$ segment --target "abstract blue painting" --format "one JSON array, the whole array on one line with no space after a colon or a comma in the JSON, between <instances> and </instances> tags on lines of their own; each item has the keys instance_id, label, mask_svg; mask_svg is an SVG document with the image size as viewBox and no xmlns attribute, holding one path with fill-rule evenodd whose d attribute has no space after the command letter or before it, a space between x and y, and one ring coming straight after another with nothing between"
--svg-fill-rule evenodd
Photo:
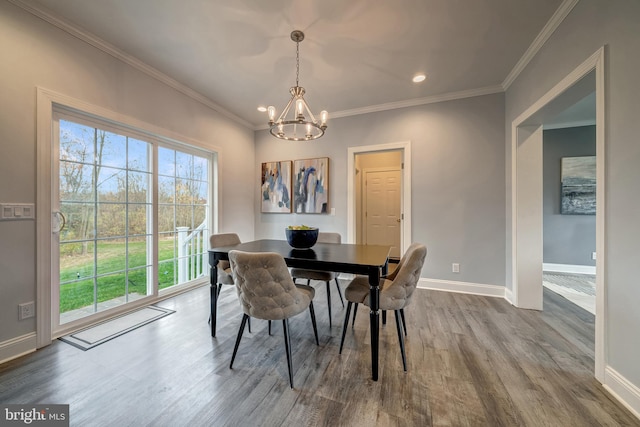
<instances>
[{"instance_id":1,"label":"abstract blue painting","mask_svg":"<svg viewBox=\"0 0 640 427\"><path fill-rule=\"evenodd\" d=\"M262 163L261 172L261 212L266 213L291 213L291 161L279 161L273 162Z\"/></svg>"},{"instance_id":2,"label":"abstract blue painting","mask_svg":"<svg viewBox=\"0 0 640 427\"><path fill-rule=\"evenodd\" d=\"M294 207L293 211L296 213L328 213L329 167L329 158L325 157L323 158L318 158L298 160L294 160Z\"/></svg>"}]
</instances>

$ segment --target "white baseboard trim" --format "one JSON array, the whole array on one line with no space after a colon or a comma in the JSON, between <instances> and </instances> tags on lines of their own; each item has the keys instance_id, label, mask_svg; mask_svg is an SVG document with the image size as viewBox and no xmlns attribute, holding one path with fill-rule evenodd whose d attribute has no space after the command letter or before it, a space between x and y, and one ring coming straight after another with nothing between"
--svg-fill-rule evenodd
<instances>
[{"instance_id":1,"label":"white baseboard trim","mask_svg":"<svg viewBox=\"0 0 640 427\"><path fill-rule=\"evenodd\" d=\"M547 263L543 263L543 271L548 272L556 272L574 274L587 274L596 275L596 267L594 266L577 265L557 264Z\"/></svg>"},{"instance_id":2,"label":"white baseboard trim","mask_svg":"<svg viewBox=\"0 0 640 427\"><path fill-rule=\"evenodd\" d=\"M36 333L34 332L11 339L0 343L0 364L35 351L36 349Z\"/></svg>"},{"instance_id":3,"label":"white baseboard trim","mask_svg":"<svg viewBox=\"0 0 640 427\"><path fill-rule=\"evenodd\" d=\"M505 286L482 284L434 279L420 278L417 288L443 291L469 294L505 298Z\"/></svg>"},{"instance_id":4,"label":"white baseboard trim","mask_svg":"<svg viewBox=\"0 0 640 427\"><path fill-rule=\"evenodd\" d=\"M608 366L605 369L605 380L603 385L608 392L612 394L615 398L634 414L638 418L640 419L640 389L612 368Z\"/></svg>"}]
</instances>

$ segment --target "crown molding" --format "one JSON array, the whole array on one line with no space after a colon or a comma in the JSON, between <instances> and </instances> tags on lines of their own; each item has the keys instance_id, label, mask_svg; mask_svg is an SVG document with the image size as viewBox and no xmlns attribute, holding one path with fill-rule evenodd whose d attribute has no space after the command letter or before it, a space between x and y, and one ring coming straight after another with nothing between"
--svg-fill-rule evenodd
<instances>
[{"instance_id":1,"label":"crown molding","mask_svg":"<svg viewBox=\"0 0 640 427\"><path fill-rule=\"evenodd\" d=\"M492 94L504 92L501 85L494 85L480 88L441 94L431 96L381 104L359 108L333 112L329 112L329 119L340 118L364 114L391 110L422 105L430 104ZM269 125L261 125L254 130L264 130L269 129Z\"/></svg>"},{"instance_id":2,"label":"crown molding","mask_svg":"<svg viewBox=\"0 0 640 427\"><path fill-rule=\"evenodd\" d=\"M241 125L250 129L254 128L253 124L232 113L203 95L187 86L170 77L120 49L85 30L65 20L42 7L40 7L25 3L21 0L7 0L10 2L37 17L49 23L75 37L127 64L170 87L210 108Z\"/></svg>"},{"instance_id":3,"label":"crown molding","mask_svg":"<svg viewBox=\"0 0 640 427\"><path fill-rule=\"evenodd\" d=\"M579 0L564 0L550 19L537 36L524 54L504 80L502 84L503 91L506 91L533 58L539 51L575 6Z\"/></svg>"}]
</instances>

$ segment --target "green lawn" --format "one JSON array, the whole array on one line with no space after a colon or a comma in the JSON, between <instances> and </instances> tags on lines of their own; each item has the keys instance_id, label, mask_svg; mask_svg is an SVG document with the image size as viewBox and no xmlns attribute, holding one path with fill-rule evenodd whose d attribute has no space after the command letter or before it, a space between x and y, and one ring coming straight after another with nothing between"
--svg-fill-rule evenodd
<instances>
[{"instance_id":1,"label":"green lawn","mask_svg":"<svg viewBox=\"0 0 640 427\"><path fill-rule=\"evenodd\" d=\"M92 245L88 255L73 254L61 257L60 280L60 313L94 305L93 252ZM126 291L125 282L127 278L124 274L126 250L124 242L99 242L97 249L98 258L97 269L97 275L107 274L97 278L97 302L103 302L124 296ZM147 279L146 242L130 242L128 248L129 257L128 288L129 294L134 294L146 295ZM160 263L158 279L160 289L174 285L174 255L173 240L168 239L159 241L159 257Z\"/></svg>"}]
</instances>

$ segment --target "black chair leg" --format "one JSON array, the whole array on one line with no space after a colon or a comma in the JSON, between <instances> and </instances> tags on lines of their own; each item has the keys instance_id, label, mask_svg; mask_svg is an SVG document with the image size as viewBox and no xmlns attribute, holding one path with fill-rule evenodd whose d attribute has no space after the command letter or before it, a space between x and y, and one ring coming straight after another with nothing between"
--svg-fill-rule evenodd
<instances>
[{"instance_id":1,"label":"black chair leg","mask_svg":"<svg viewBox=\"0 0 640 427\"><path fill-rule=\"evenodd\" d=\"M316 342L317 345L319 345L319 342L317 328L315 313L315 312L312 300L309 306L309 310L311 318L313 328Z\"/></svg>"},{"instance_id":2,"label":"black chair leg","mask_svg":"<svg viewBox=\"0 0 640 427\"><path fill-rule=\"evenodd\" d=\"M350 301L348 301L344 323L343 328L339 353L340 355L342 352L344 342L350 314L353 303ZM354 318L355 316L355 310L354 312ZM357 308L357 303L356 306Z\"/></svg>"},{"instance_id":3,"label":"black chair leg","mask_svg":"<svg viewBox=\"0 0 640 427\"><path fill-rule=\"evenodd\" d=\"M242 336L243 331L245 327L247 320L250 317L246 314L243 314L243 316L239 331L237 337L232 357L230 364L230 369L232 369L232 366L235 359L236 355Z\"/></svg>"},{"instance_id":4,"label":"black chair leg","mask_svg":"<svg viewBox=\"0 0 640 427\"><path fill-rule=\"evenodd\" d=\"M268 334L270 335L272 334L271 327L271 320L269 320L268 323Z\"/></svg>"},{"instance_id":5,"label":"black chair leg","mask_svg":"<svg viewBox=\"0 0 640 427\"><path fill-rule=\"evenodd\" d=\"M404 340L402 332L402 322L401 317L399 313L399 310L394 310L396 322L397 331L400 347L402 356L403 366L405 372L407 371L406 358L404 342Z\"/></svg>"},{"instance_id":6,"label":"black chair leg","mask_svg":"<svg viewBox=\"0 0 640 427\"><path fill-rule=\"evenodd\" d=\"M251 333L251 320L249 319L251 319L249 316L248 321L248 332Z\"/></svg>"},{"instance_id":7,"label":"black chair leg","mask_svg":"<svg viewBox=\"0 0 640 427\"><path fill-rule=\"evenodd\" d=\"M327 297L328 307L329 321L330 329L332 326L332 320L331 301L330 284L331 283L327 281L326 284Z\"/></svg>"},{"instance_id":8,"label":"black chair leg","mask_svg":"<svg viewBox=\"0 0 640 427\"><path fill-rule=\"evenodd\" d=\"M399 309L402 320L402 323L404 331L405 337L407 334L406 322L405 320L404 309Z\"/></svg>"},{"instance_id":9,"label":"black chair leg","mask_svg":"<svg viewBox=\"0 0 640 427\"><path fill-rule=\"evenodd\" d=\"M382 324L385 325L386 325L387 315L386 311L382 311Z\"/></svg>"},{"instance_id":10,"label":"black chair leg","mask_svg":"<svg viewBox=\"0 0 640 427\"><path fill-rule=\"evenodd\" d=\"M338 292L343 308L345 307L344 302L343 296L340 288L338 279L336 278L335 277L335 281Z\"/></svg>"},{"instance_id":11,"label":"black chair leg","mask_svg":"<svg viewBox=\"0 0 640 427\"><path fill-rule=\"evenodd\" d=\"M288 325L288 319L283 319L284 338L285 342L285 347L287 358L288 369L290 385L293 390L292 362L291 359L291 352L289 332Z\"/></svg>"},{"instance_id":12,"label":"black chair leg","mask_svg":"<svg viewBox=\"0 0 640 427\"><path fill-rule=\"evenodd\" d=\"M359 303L355 303L353 316L352 325L352 329L354 326L357 312L358 304Z\"/></svg>"}]
</instances>

